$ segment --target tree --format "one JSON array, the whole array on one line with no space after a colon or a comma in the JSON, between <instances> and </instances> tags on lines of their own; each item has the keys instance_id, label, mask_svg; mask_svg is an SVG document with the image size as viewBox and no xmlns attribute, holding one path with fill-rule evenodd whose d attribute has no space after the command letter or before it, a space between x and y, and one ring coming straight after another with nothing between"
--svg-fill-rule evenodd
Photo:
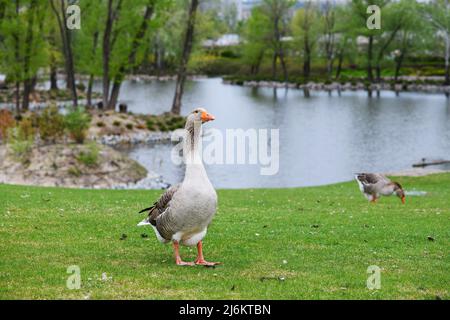
<instances>
[{"instance_id":1,"label":"tree","mask_svg":"<svg viewBox=\"0 0 450 320\"><path fill-rule=\"evenodd\" d=\"M337 59L337 63L335 75L335 79L339 79L343 66L344 58L353 59L357 52L356 39L355 35L351 30L353 25L352 20L352 16L353 12L349 6L341 5L334 8L335 14L340 19L336 19L334 28L335 36L335 40L334 44L335 50L335 55Z\"/></svg>"},{"instance_id":2,"label":"tree","mask_svg":"<svg viewBox=\"0 0 450 320\"><path fill-rule=\"evenodd\" d=\"M58 66L61 60L60 50L58 47L58 43L60 43L60 39L57 34L56 20L50 18L50 24L47 38L49 46L49 57L50 79L50 90L58 90L57 75Z\"/></svg>"},{"instance_id":3,"label":"tree","mask_svg":"<svg viewBox=\"0 0 450 320\"><path fill-rule=\"evenodd\" d=\"M271 29L269 17L265 15L261 7L257 7L252 10L251 15L244 25L242 35L244 40L243 51L243 58L246 65L250 66L250 73L255 76L259 71L260 66L267 48L271 41Z\"/></svg>"},{"instance_id":4,"label":"tree","mask_svg":"<svg viewBox=\"0 0 450 320\"><path fill-rule=\"evenodd\" d=\"M184 86L186 78L187 64L192 50L194 34L195 22L197 10L199 4L199 0L191 0L189 7L187 24L185 33L184 37L182 55L178 71L176 83L175 93L173 102L171 112L175 114L180 114L181 108L181 101L184 90Z\"/></svg>"},{"instance_id":5,"label":"tree","mask_svg":"<svg viewBox=\"0 0 450 320\"><path fill-rule=\"evenodd\" d=\"M136 63L136 57L141 43L144 38L148 28L149 22L153 14L155 7L155 0L148 0L145 8L145 12L140 25L134 36L132 40L127 59L122 61L114 78L113 85L111 92L111 96L108 103L108 109L114 109L116 105L119 95L121 85L126 75L130 70Z\"/></svg>"},{"instance_id":6,"label":"tree","mask_svg":"<svg viewBox=\"0 0 450 320\"><path fill-rule=\"evenodd\" d=\"M398 11L397 10L393 3L387 5L383 11L383 33L377 36L374 46L376 55L375 56L376 83L381 81L381 64L383 60L387 55L388 50L390 46L396 37L396 36L404 26L405 21L402 10Z\"/></svg>"},{"instance_id":7,"label":"tree","mask_svg":"<svg viewBox=\"0 0 450 320\"><path fill-rule=\"evenodd\" d=\"M15 83L15 93L16 113L18 114L23 110L27 110L29 106L29 97L36 83L36 76L38 69L42 67L46 64L47 56L46 43L44 38L45 28L45 9L42 3L36 0L15 0L1 3L0 7L3 17L0 21L1 39L0 44L3 50L0 51L0 61L2 68L5 72L9 81ZM20 102L20 84L23 83L22 104Z\"/></svg>"},{"instance_id":8,"label":"tree","mask_svg":"<svg viewBox=\"0 0 450 320\"><path fill-rule=\"evenodd\" d=\"M327 78L330 80L332 76L334 59L335 58L336 38L336 24L335 11L330 1L327 0L325 4L322 18L323 20L324 49L327 62L326 64L327 74Z\"/></svg>"},{"instance_id":9,"label":"tree","mask_svg":"<svg viewBox=\"0 0 450 320\"><path fill-rule=\"evenodd\" d=\"M65 0L60 0L59 5L57 4L57 0L49 0L52 9L54 13L58 23L60 34L62 41L63 52L65 64L66 78L66 87L71 91L73 104L75 108L78 106L78 100L76 87L75 82L75 74L73 54L72 45L71 32L66 26L67 17L66 16L66 11L67 5Z\"/></svg>"},{"instance_id":10,"label":"tree","mask_svg":"<svg viewBox=\"0 0 450 320\"><path fill-rule=\"evenodd\" d=\"M371 83L374 79L373 73L374 55L374 45L379 42L380 39L384 32L384 21L382 24L381 29L367 29L367 20L369 16L367 13L367 8L372 5L376 5L383 12L384 12L383 8L391 1L389 0L353 0L351 4L352 14L352 29L356 35L364 36L368 39L367 50L367 78Z\"/></svg>"},{"instance_id":11,"label":"tree","mask_svg":"<svg viewBox=\"0 0 450 320\"><path fill-rule=\"evenodd\" d=\"M82 28L77 31L77 37L74 48L76 68L80 72L89 76L87 88L87 105L92 107L92 93L95 76L102 76L102 63L100 46L101 38L101 23L98 22L105 19L104 1L81 1L80 6L81 12L86 13L83 16Z\"/></svg>"},{"instance_id":12,"label":"tree","mask_svg":"<svg viewBox=\"0 0 450 320\"><path fill-rule=\"evenodd\" d=\"M424 13L427 20L431 23L433 27L436 31L436 35L441 38L444 42L444 54L445 76L445 85L450 85L450 0L435 0L434 2L424 6Z\"/></svg>"},{"instance_id":13,"label":"tree","mask_svg":"<svg viewBox=\"0 0 450 320\"><path fill-rule=\"evenodd\" d=\"M271 35L271 44L273 52L272 65L272 77L276 78L277 68L277 62L279 58L282 68L285 82L288 82L288 74L285 56L285 47L283 42L283 38L287 33L288 14L290 9L296 2L292 0L263 0L262 5L262 9L269 19L272 26Z\"/></svg>"},{"instance_id":14,"label":"tree","mask_svg":"<svg viewBox=\"0 0 450 320\"><path fill-rule=\"evenodd\" d=\"M114 24L118 19L120 12L122 8L123 1L121 0L113 1L115 0L108 0L107 5L107 14L106 19L105 28L103 32L102 51L103 73L103 106L106 108L109 104L110 76L110 64L111 52L113 49L118 34L117 30L113 34L113 28Z\"/></svg>"},{"instance_id":15,"label":"tree","mask_svg":"<svg viewBox=\"0 0 450 320\"><path fill-rule=\"evenodd\" d=\"M428 36L429 29L427 23L424 22L421 16L417 2L406 0L402 0L393 4L393 10L396 14L397 18L401 20L402 26L394 40L393 46L394 50L393 52L395 64L395 74L394 76L396 82L399 76L402 65L406 57L414 52L427 46L429 42L425 40L433 38Z\"/></svg>"},{"instance_id":16,"label":"tree","mask_svg":"<svg viewBox=\"0 0 450 320\"><path fill-rule=\"evenodd\" d=\"M296 42L300 44L303 60L303 75L305 79L309 78L311 70L311 63L313 52L319 37L320 27L321 29L320 22L318 15L318 10L312 2L308 1L305 6L305 7L297 11L293 19L292 24L293 32Z\"/></svg>"}]
</instances>

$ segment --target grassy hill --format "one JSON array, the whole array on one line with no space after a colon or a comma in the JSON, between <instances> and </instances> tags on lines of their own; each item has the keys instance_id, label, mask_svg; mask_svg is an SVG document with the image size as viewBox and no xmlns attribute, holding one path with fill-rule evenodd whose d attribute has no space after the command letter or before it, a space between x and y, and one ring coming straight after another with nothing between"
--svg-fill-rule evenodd
<instances>
[{"instance_id":1,"label":"grassy hill","mask_svg":"<svg viewBox=\"0 0 450 320\"><path fill-rule=\"evenodd\" d=\"M279 189L219 190L219 210L205 239L204 248L206 259L224 262L217 268L179 267L174 264L171 246L159 244L150 228L135 226L144 217L136 213L157 198L161 191L59 189L0 185L0 299L210 299L398 299L449 299L450 267L450 173L423 177L398 179L408 190L427 191L427 196L408 196L406 205L402 205L398 198L382 198L378 204L369 204L359 192L356 182L309 188ZM67 268L72 265L80 266L82 283L79 291L66 288ZM381 290L367 290L367 267L377 264L381 269ZM182 255L187 261L195 259L196 250L183 247Z\"/></svg>"}]
</instances>

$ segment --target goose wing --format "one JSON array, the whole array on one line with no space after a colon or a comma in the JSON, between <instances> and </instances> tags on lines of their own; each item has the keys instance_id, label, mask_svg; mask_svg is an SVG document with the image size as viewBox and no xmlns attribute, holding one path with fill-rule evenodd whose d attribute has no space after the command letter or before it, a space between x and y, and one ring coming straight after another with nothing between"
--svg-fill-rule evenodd
<instances>
[{"instance_id":1,"label":"goose wing","mask_svg":"<svg viewBox=\"0 0 450 320\"><path fill-rule=\"evenodd\" d=\"M139 213L147 212L148 210L148 216L144 221L153 225L154 226L156 226L156 220L161 214L165 212L170 205L170 203L174 195L178 190L180 186L180 184L173 186L166 190L166 191L151 207L143 209Z\"/></svg>"},{"instance_id":2,"label":"goose wing","mask_svg":"<svg viewBox=\"0 0 450 320\"><path fill-rule=\"evenodd\" d=\"M389 182L390 180L385 176L381 174L367 173L360 173L355 176L363 192L371 193L374 189L376 185L385 184Z\"/></svg>"}]
</instances>

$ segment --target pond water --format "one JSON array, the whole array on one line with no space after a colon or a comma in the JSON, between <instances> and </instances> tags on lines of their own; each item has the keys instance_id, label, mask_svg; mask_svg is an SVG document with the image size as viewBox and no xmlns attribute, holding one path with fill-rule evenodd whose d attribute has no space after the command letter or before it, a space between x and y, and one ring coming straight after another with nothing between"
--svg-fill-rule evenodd
<instances>
[{"instance_id":1,"label":"pond water","mask_svg":"<svg viewBox=\"0 0 450 320\"><path fill-rule=\"evenodd\" d=\"M222 84L221 79L203 79L188 82L183 102L182 114L188 114L194 107L203 106L216 116L216 121L209 123L206 127L219 129L225 135L225 129L279 129L279 169L277 175L265 176L260 174L260 165L214 164L206 166L210 179L216 188L277 187L291 187L328 184L352 179L354 173L362 171L385 172L403 170L424 158L450 158L450 103L444 95L401 93L398 97L392 92L381 92L380 97L367 98L367 92L343 92L339 97L335 91L330 97L327 92L312 92L310 98L305 98L302 90L240 87ZM119 100L127 103L130 111L137 113L161 113L170 110L174 89L174 82L136 82L126 81ZM148 146L140 146L128 151L130 156L143 164L151 170L162 174L163 180L172 184L182 181L184 168L173 163L170 156L173 146L169 144L156 144Z\"/></svg>"},{"instance_id":2,"label":"pond water","mask_svg":"<svg viewBox=\"0 0 450 320\"><path fill-rule=\"evenodd\" d=\"M217 128L225 135L225 129L279 129L279 172L271 176L260 175L260 165L228 165L214 164L205 166L215 188L288 187L319 185L351 180L355 172L390 172L406 169L423 158L450 158L450 102L444 95L411 93L402 93L397 97L394 92L382 91L379 97L368 98L366 92L342 92L341 96L314 91L309 98L305 97L302 90L291 89L251 88L223 84L220 78L189 81L186 87L181 114L186 115L195 107L202 106L216 116L216 121L207 124L207 128ZM126 81L123 86L119 100L128 104L129 110L135 113L162 113L170 110L174 89L174 82L138 82ZM128 151L130 156L150 169L162 175L163 180L172 184L182 181L184 168L173 163L170 156L173 144L157 144L148 146L140 146Z\"/></svg>"}]
</instances>

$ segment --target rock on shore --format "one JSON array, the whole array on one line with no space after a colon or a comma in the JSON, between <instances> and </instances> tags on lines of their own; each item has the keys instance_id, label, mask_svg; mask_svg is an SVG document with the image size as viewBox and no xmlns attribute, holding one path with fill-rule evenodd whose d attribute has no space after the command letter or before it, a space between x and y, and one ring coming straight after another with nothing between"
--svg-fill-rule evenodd
<instances>
[{"instance_id":1,"label":"rock on shore","mask_svg":"<svg viewBox=\"0 0 450 320\"><path fill-rule=\"evenodd\" d=\"M13 153L10 147L4 145L0 146L0 183L47 186L96 188L113 188L118 185L135 183L147 177L147 170L138 163L115 150L109 147L96 144L81 145L75 144L55 144L44 146L34 146L27 155L19 157Z\"/></svg>"}]
</instances>

